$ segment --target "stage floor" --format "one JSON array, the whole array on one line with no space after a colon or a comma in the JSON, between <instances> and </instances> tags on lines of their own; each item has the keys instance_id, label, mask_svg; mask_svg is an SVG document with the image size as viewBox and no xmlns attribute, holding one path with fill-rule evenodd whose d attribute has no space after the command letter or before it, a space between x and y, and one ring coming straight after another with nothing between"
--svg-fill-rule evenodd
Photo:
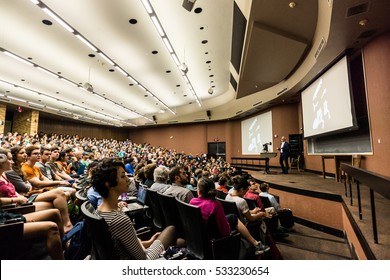
<instances>
[{"instance_id":1,"label":"stage floor","mask_svg":"<svg viewBox=\"0 0 390 280\"><path fill-rule=\"evenodd\" d=\"M262 181L295 188L334 194L338 194L342 197L375 256L379 260L390 260L390 201L379 194L375 193L375 205L377 221L378 239L378 244L374 244L373 232L371 220L371 211L369 190L365 185L360 185L363 220L359 219L356 184L353 185L353 204L351 207L350 197L345 196L344 184L336 181L334 177L329 177L323 178L322 174L318 174L310 172L304 171L299 172L295 169L291 170L289 174L282 174L280 169L270 168L270 174L263 174L263 171L246 171L254 177Z\"/></svg>"}]
</instances>

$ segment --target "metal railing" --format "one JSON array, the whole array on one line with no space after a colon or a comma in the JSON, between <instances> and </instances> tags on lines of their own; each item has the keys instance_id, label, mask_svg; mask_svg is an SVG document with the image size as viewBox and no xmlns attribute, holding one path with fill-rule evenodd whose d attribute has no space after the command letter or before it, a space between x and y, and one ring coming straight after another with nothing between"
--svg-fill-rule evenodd
<instances>
[{"instance_id":1,"label":"metal railing","mask_svg":"<svg viewBox=\"0 0 390 280\"><path fill-rule=\"evenodd\" d=\"M363 184L369 188L370 198L371 213L372 217L372 222L374 242L377 244L378 242L378 237L376 216L374 192L375 192L390 200L390 178L358 167L353 166L350 164L345 163L341 163L340 169L346 173L346 178L344 181L345 193L347 196L347 183L349 188L350 204L353 205L352 188L352 178L355 180L357 188L357 196L359 215L359 219L362 219L362 208L361 203L360 184Z\"/></svg>"}]
</instances>

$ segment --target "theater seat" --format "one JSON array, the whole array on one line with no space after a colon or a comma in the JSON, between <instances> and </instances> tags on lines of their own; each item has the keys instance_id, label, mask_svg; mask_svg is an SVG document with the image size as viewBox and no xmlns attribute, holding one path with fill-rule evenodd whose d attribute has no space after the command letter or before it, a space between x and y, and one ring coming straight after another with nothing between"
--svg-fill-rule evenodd
<instances>
[{"instance_id":1,"label":"theater seat","mask_svg":"<svg viewBox=\"0 0 390 280\"><path fill-rule=\"evenodd\" d=\"M88 233L90 234L92 241L91 259L104 260L117 260L119 259L115 252L114 245L107 224L103 218L95 214L95 209L88 200L81 205L81 211L84 217L87 224Z\"/></svg>"},{"instance_id":2,"label":"theater seat","mask_svg":"<svg viewBox=\"0 0 390 280\"><path fill-rule=\"evenodd\" d=\"M178 209L176 204L176 200L174 196L157 193L158 200L161 207L165 222L166 226L173 225L175 226L177 232L179 237L183 237L184 236L183 227L181 222L180 217L178 214Z\"/></svg>"},{"instance_id":3,"label":"theater seat","mask_svg":"<svg viewBox=\"0 0 390 280\"><path fill-rule=\"evenodd\" d=\"M240 234L238 233L232 234L223 238L215 239L210 238L206 225L202 217L201 211L199 207L188 204L176 198L178 210L183 226L184 233L187 248L195 259L207 260L212 259L216 260L239 259L240 243Z\"/></svg>"}]
</instances>

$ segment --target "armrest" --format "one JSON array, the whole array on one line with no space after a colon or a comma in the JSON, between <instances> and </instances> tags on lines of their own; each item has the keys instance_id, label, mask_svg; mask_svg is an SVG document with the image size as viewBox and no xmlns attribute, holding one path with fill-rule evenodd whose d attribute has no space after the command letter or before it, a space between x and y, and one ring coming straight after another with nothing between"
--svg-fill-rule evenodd
<instances>
[{"instance_id":1,"label":"armrest","mask_svg":"<svg viewBox=\"0 0 390 280\"><path fill-rule=\"evenodd\" d=\"M35 205L34 205L31 203L28 203L17 206L16 204L6 205L9 206L13 205L13 207L3 207L3 210L9 212L16 213L25 214L33 212L35 212Z\"/></svg>"},{"instance_id":2,"label":"armrest","mask_svg":"<svg viewBox=\"0 0 390 280\"><path fill-rule=\"evenodd\" d=\"M151 238L152 237L154 233L151 229L150 227L143 227L136 230L137 237L141 239L142 240L147 240Z\"/></svg>"}]
</instances>

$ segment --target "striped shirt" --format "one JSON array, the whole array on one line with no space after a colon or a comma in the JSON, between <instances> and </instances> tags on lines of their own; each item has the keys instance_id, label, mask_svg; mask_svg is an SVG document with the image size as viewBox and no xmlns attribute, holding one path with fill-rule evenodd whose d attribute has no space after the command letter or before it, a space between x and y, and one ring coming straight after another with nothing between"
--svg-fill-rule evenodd
<instances>
[{"instance_id":1,"label":"striped shirt","mask_svg":"<svg viewBox=\"0 0 390 280\"><path fill-rule=\"evenodd\" d=\"M161 253L165 250L160 240L155 240L149 248L145 249L141 242L138 238L134 227L129 217L124 213L120 211L104 212L97 210L96 212L99 216L103 217L107 224L112 237L117 256L121 259L125 259L144 260L146 259L151 260L159 258Z\"/></svg>"}]
</instances>

